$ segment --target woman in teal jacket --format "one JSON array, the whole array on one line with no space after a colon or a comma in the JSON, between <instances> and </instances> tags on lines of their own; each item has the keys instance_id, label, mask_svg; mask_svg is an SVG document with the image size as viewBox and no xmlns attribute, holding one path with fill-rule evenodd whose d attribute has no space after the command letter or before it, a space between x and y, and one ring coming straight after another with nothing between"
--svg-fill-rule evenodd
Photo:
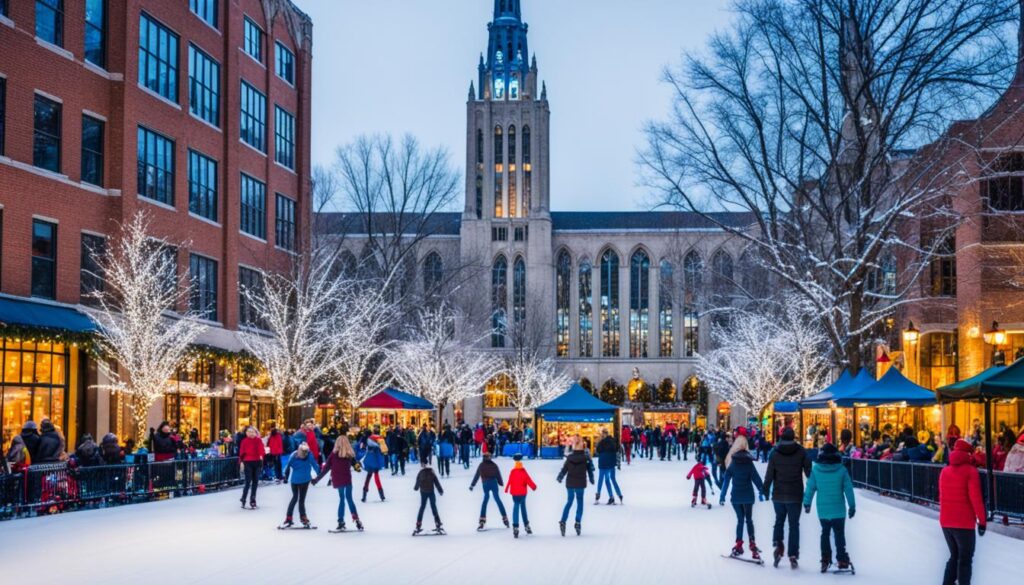
<instances>
[{"instance_id":1,"label":"woman in teal jacket","mask_svg":"<svg viewBox=\"0 0 1024 585\"><path fill-rule=\"evenodd\" d=\"M846 549L845 522L847 515L852 520L856 510L854 493L851 479L835 446L827 443L821 450L806 486L803 504L806 512L810 514L810 508L816 492L818 496L816 508L822 529L821 540L821 572L826 572L832 564L832 554L830 535L834 533L839 570L851 569L850 559Z\"/></svg>"}]
</instances>

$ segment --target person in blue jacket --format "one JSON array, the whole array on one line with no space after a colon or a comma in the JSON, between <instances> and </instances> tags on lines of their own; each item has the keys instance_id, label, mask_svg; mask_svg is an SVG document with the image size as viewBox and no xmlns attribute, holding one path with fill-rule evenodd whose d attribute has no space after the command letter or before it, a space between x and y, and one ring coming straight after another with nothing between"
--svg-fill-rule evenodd
<instances>
[{"instance_id":1,"label":"person in blue jacket","mask_svg":"<svg viewBox=\"0 0 1024 585\"><path fill-rule=\"evenodd\" d=\"M850 558L846 549L845 524L847 516L852 520L856 510L854 491L851 479L837 448L831 444L825 444L821 449L806 486L803 502L805 512L809 514L812 501L817 493L817 512L822 529L821 540L821 573L827 572L832 563L832 554L830 535L834 533L839 570L846 570L851 568Z\"/></svg>"},{"instance_id":2,"label":"person in blue jacket","mask_svg":"<svg viewBox=\"0 0 1024 585\"><path fill-rule=\"evenodd\" d=\"M608 505L615 505L615 494L619 495L619 503L623 503L622 494L616 479L616 468L618 464L618 455L619 443L610 435L606 429L601 429L601 438L597 444L596 449L598 460L599 477L595 502L600 502L602 486L607 483L609 496Z\"/></svg>"},{"instance_id":3,"label":"person in blue jacket","mask_svg":"<svg viewBox=\"0 0 1024 585\"><path fill-rule=\"evenodd\" d=\"M304 442L289 457L284 471L286 480L291 486L292 496L287 509L286 519L280 528L290 528L293 524L293 514L297 502L302 526L310 529L310 522L306 514L305 502L310 482L320 470L319 464L311 454L308 443Z\"/></svg>"},{"instance_id":4,"label":"person in blue jacket","mask_svg":"<svg viewBox=\"0 0 1024 585\"><path fill-rule=\"evenodd\" d=\"M746 524L752 558L760 561L760 551L756 546L752 514L755 501L755 485L758 492L763 491L763 482L754 465L754 458L750 453L747 439L748 431L741 426L737 431L732 445L725 458L725 472L722 480L720 504L724 506L727 492L732 488L731 502L737 518L736 541L731 553L734 558L743 555L743 529Z\"/></svg>"}]
</instances>

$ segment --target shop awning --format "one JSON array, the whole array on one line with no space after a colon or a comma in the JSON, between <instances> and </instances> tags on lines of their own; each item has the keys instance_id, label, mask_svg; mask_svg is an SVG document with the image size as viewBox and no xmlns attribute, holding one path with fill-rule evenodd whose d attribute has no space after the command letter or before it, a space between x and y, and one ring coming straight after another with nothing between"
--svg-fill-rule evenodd
<instances>
[{"instance_id":1,"label":"shop awning","mask_svg":"<svg viewBox=\"0 0 1024 585\"><path fill-rule=\"evenodd\" d=\"M878 406L894 404L905 404L909 406L922 406L936 404L936 397L935 393L910 381L897 368L890 368L883 377L873 384L855 391L845 396L832 400L839 407L866 406Z\"/></svg>"},{"instance_id":2,"label":"shop awning","mask_svg":"<svg viewBox=\"0 0 1024 585\"><path fill-rule=\"evenodd\" d=\"M787 401L773 403L773 411L776 413L795 413L799 411L800 407L799 403Z\"/></svg>"},{"instance_id":3,"label":"shop awning","mask_svg":"<svg viewBox=\"0 0 1024 585\"><path fill-rule=\"evenodd\" d=\"M821 392L798 401L800 409L828 409L832 401L849 395L859 390L868 387L876 382L866 369L861 369L857 375L853 376L848 370L844 370L836 381Z\"/></svg>"},{"instance_id":4,"label":"shop awning","mask_svg":"<svg viewBox=\"0 0 1024 585\"><path fill-rule=\"evenodd\" d=\"M1024 359L1019 359L1007 367L994 366L977 375L957 383L939 388L937 393L941 401L946 402L961 400L972 400L1024 398Z\"/></svg>"},{"instance_id":5,"label":"shop awning","mask_svg":"<svg viewBox=\"0 0 1024 585\"><path fill-rule=\"evenodd\" d=\"M387 388L366 400L358 407L362 409L412 410L433 410L435 405L424 399L393 388Z\"/></svg>"},{"instance_id":6,"label":"shop awning","mask_svg":"<svg viewBox=\"0 0 1024 585\"><path fill-rule=\"evenodd\" d=\"M8 297L0 297L0 328L15 327L22 327L44 329L57 332L64 331L74 333L92 333L98 331L98 326L90 317L73 307L56 305L38 302L26 299L19 299Z\"/></svg>"},{"instance_id":7,"label":"shop awning","mask_svg":"<svg viewBox=\"0 0 1024 585\"><path fill-rule=\"evenodd\" d=\"M535 409L535 413L550 422L613 422L618 407L602 401L592 395L578 384L573 384L566 392L549 402Z\"/></svg>"}]
</instances>

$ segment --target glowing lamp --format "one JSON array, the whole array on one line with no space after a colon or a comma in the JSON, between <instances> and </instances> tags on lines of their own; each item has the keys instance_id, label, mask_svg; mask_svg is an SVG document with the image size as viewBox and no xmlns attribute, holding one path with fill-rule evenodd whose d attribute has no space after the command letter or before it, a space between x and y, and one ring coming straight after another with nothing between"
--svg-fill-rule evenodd
<instances>
[{"instance_id":1,"label":"glowing lamp","mask_svg":"<svg viewBox=\"0 0 1024 585\"><path fill-rule=\"evenodd\" d=\"M902 334L904 342L911 344L916 343L920 336L920 330L915 327L912 321L908 321L908 327L904 330Z\"/></svg>"},{"instance_id":2,"label":"glowing lamp","mask_svg":"<svg viewBox=\"0 0 1024 585\"><path fill-rule=\"evenodd\" d=\"M1000 328L997 321L993 321L992 328L984 333L983 336L985 343L997 346L1005 344L1007 339L1005 330Z\"/></svg>"}]
</instances>

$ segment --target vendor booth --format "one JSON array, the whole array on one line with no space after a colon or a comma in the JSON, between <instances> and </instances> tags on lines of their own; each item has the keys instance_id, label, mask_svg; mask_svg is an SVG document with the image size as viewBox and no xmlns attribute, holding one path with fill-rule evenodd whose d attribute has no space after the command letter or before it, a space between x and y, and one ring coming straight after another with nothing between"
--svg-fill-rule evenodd
<instances>
[{"instance_id":1,"label":"vendor booth","mask_svg":"<svg viewBox=\"0 0 1024 585\"><path fill-rule=\"evenodd\" d=\"M854 430L854 442L859 445L870 439L870 433L875 430L893 436L909 426L916 431L926 430L935 433L941 432L941 412L932 408L936 403L935 393L910 381L897 368L890 368L877 382L837 398L832 401L838 409L853 409L854 417L858 424Z\"/></svg>"},{"instance_id":2,"label":"vendor booth","mask_svg":"<svg viewBox=\"0 0 1024 585\"><path fill-rule=\"evenodd\" d=\"M826 442L836 442L841 431L848 428L852 430L855 423L852 409L837 407L833 400L847 396L874 383L874 379L866 369L862 369L855 377L848 370L844 370L837 380L822 391L799 401L802 444L807 448L819 448Z\"/></svg>"},{"instance_id":3,"label":"vendor booth","mask_svg":"<svg viewBox=\"0 0 1024 585\"><path fill-rule=\"evenodd\" d=\"M431 413L435 408L433 404L424 399L393 388L387 388L364 401L357 410L359 425L364 428L378 425L382 428L397 424L405 428L412 426L417 427L431 422Z\"/></svg>"},{"instance_id":4,"label":"vendor booth","mask_svg":"<svg viewBox=\"0 0 1024 585\"><path fill-rule=\"evenodd\" d=\"M763 412L759 424L766 438L773 443L778 441L779 435L784 428L793 428L797 437L803 436L800 425L800 406L797 402L779 401L768 405Z\"/></svg>"},{"instance_id":5,"label":"vendor booth","mask_svg":"<svg viewBox=\"0 0 1024 585\"><path fill-rule=\"evenodd\" d=\"M562 456L566 445L573 435L579 435L587 442L592 454L603 428L618 440L618 430L620 426L620 415L618 407L604 402L593 396L578 384L573 384L565 393L551 401L535 409L536 434L541 458L558 458Z\"/></svg>"}]
</instances>

